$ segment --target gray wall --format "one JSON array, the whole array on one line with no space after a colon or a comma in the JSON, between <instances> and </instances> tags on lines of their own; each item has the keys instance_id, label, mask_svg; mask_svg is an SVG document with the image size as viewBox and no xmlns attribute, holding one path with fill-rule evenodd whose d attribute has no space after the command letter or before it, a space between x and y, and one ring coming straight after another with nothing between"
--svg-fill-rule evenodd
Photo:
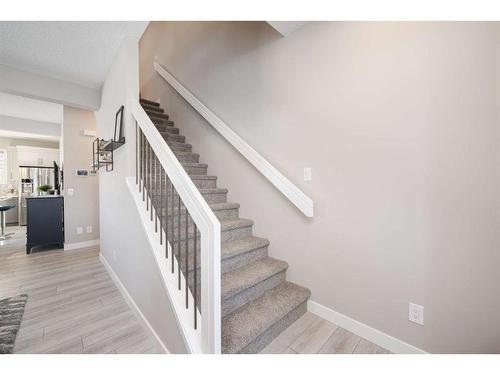
<instances>
[{"instance_id":1,"label":"gray wall","mask_svg":"<svg viewBox=\"0 0 500 375\"><path fill-rule=\"evenodd\" d=\"M89 169L92 162L92 144L93 138L84 136L80 133L85 129L96 130L96 122L94 112L65 106L63 112L63 162L62 166L64 173L65 229L65 241L66 245L73 243L88 241L99 239L99 176L77 177L76 169ZM74 190L74 195L69 196L67 192L70 187ZM82 227L83 233L77 235L77 227ZM92 233L87 233L87 226L92 226Z\"/></svg>"},{"instance_id":2,"label":"gray wall","mask_svg":"<svg viewBox=\"0 0 500 375\"><path fill-rule=\"evenodd\" d=\"M186 349L171 306L142 224L139 218L135 203L125 181L126 177L135 175L135 124L126 105L127 96L138 98L138 40L126 40L116 57L103 86L101 107L96 113L98 136L107 139L113 136L115 114L121 105L125 105L124 122L124 132L127 143L114 153L114 171L108 172L103 170L99 172L100 179L99 194L100 204L101 252L132 297L150 324L170 351L174 353L184 353Z\"/></svg>"},{"instance_id":3,"label":"gray wall","mask_svg":"<svg viewBox=\"0 0 500 375\"><path fill-rule=\"evenodd\" d=\"M309 24L284 39L265 22L151 22L140 42L140 79L142 96L160 101L209 168L209 173L219 175L219 185L230 189L229 200L241 202L241 216L255 219L255 234L271 239L270 255L289 262L289 279L312 289L312 300L430 352L500 352L500 303L498 266L500 262L498 135L499 74L498 25L490 23L441 23L337 22ZM312 197L315 203L315 217L309 221L196 113L152 69L155 54L161 64L278 169ZM425 305L425 327L408 322L408 301ZM313 181L302 182L303 167L312 167Z\"/></svg>"}]
</instances>

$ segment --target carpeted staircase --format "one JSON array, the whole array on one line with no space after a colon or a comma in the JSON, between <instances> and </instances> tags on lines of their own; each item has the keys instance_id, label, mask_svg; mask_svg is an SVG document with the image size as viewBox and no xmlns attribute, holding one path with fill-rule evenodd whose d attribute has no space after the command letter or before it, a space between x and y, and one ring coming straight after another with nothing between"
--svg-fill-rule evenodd
<instances>
[{"instance_id":1,"label":"carpeted staircase","mask_svg":"<svg viewBox=\"0 0 500 375\"><path fill-rule=\"evenodd\" d=\"M257 353L293 322L306 312L307 301L310 295L309 290L286 281L287 262L268 257L269 240L253 236L252 230L253 222L239 217L239 203L227 202L227 189L217 187L217 177L207 175L207 165L199 162L200 155L192 152L192 145L185 143L185 137L179 134L179 130L156 102L141 99L140 103L153 122L221 223L222 293L222 353ZM185 259L181 253L179 263L184 264ZM179 212L170 212L170 218ZM194 261L189 263L194 268Z\"/></svg>"}]
</instances>

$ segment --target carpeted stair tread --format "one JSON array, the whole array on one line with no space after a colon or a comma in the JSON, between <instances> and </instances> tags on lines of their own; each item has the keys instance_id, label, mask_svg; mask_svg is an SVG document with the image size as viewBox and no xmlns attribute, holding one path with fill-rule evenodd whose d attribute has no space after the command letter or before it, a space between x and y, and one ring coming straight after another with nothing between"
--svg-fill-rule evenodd
<instances>
[{"instance_id":1,"label":"carpeted stair tread","mask_svg":"<svg viewBox=\"0 0 500 375\"><path fill-rule=\"evenodd\" d=\"M222 203L209 203L209 207L210 207L212 211L218 211L232 209L239 209L240 205L238 203L230 202L224 202ZM181 207L181 217L185 217L185 209ZM177 205L174 209L174 214L176 217L178 213L178 209ZM209 189L200 189L203 190L211 190ZM163 209L163 212L165 212L165 209ZM224 190L228 190L226 189L221 189ZM171 212L168 214L171 215ZM213 190L217 190L217 187L216 189Z\"/></svg>"},{"instance_id":2,"label":"carpeted stair tread","mask_svg":"<svg viewBox=\"0 0 500 375\"><path fill-rule=\"evenodd\" d=\"M287 269L288 265L287 263L270 257L265 258L236 269L223 275L221 280L222 298L226 299L235 295L269 278L274 275Z\"/></svg>"},{"instance_id":3,"label":"carpeted stair tread","mask_svg":"<svg viewBox=\"0 0 500 375\"><path fill-rule=\"evenodd\" d=\"M210 194L223 193L227 193L229 189L225 188L201 188L203 189L198 189L201 194Z\"/></svg>"},{"instance_id":4,"label":"carpeted stair tread","mask_svg":"<svg viewBox=\"0 0 500 375\"><path fill-rule=\"evenodd\" d=\"M167 140L167 143L171 149L173 151L177 150L182 151L191 151L192 149L192 145L187 143L181 143L170 140Z\"/></svg>"},{"instance_id":5,"label":"carpeted stair tread","mask_svg":"<svg viewBox=\"0 0 500 375\"><path fill-rule=\"evenodd\" d=\"M254 222L252 220L239 218L237 219L223 220L220 222L221 226L221 231L225 231L252 226L253 226Z\"/></svg>"},{"instance_id":6,"label":"carpeted stair tread","mask_svg":"<svg viewBox=\"0 0 500 375\"><path fill-rule=\"evenodd\" d=\"M143 104L153 106L159 107L161 105L158 103L147 99L141 98L140 99L140 103Z\"/></svg>"},{"instance_id":7,"label":"carpeted stair tread","mask_svg":"<svg viewBox=\"0 0 500 375\"><path fill-rule=\"evenodd\" d=\"M282 319L289 313L306 301L310 295L310 290L289 282L284 282L274 288L267 291L258 298L248 303L224 317L222 320L222 353L237 353L241 351Z\"/></svg>"},{"instance_id":8,"label":"carpeted stair tread","mask_svg":"<svg viewBox=\"0 0 500 375\"><path fill-rule=\"evenodd\" d=\"M164 113L164 109L158 106L154 106L143 103L141 103L142 108L146 111L158 112L159 113Z\"/></svg>"},{"instance_id":9,"label":"carpeted stair tread","mask_svg":"<svg viewBox=\"0 0 500 375\"><path fill-rule=\"evenodd\" d=\"M236 209L240 208L240 204L239 203L229 202L224 202L222 203L217 203L209 204L209 206L212 210L213 211L225 210L230 209ZM226 191L228 190L226 189L225 189Z\"/></svg>"},{"instance_id":10,"label":"carpeted stair tread","mask_svg":"<svg viewBox=\"0 0 500 375\"><path fill-rule=\"evenodd\" d=\"M266 239L253 236L245 237L246 238L225 242L221 247L221 257L224 259L230 258L250 251L268 246L270 242Z\"/></svg>"},{"instance_id":11,"label":"carpeted stair tread","mask_svg":"<svg viewBox=\"0 0 500 375\"><path fill-rule=\"evenodd\" d=\"M167 120L169 119L169 115L164 113L160 113L155 111L146 110L146 112L151 119L151 117L154 118Z\"/></svg>"},{"instance_id":12,"label":"carpeted stair tread","mask_svg":"<svg viewBox=\"0 0 500 375\"><path fill-rule=\"evenodd\" d=\"M192 178L190 179L207 180L217 180L217 176L211 175L194 175L190 177Z\"/></svg>"},{"instance_id":13,"label":"carpeted stair tread","mask_svg":"<svg viewBox=\"0 0 500 375\"><path fill-rule=\"evenodd\" d=\"M221 220L220 223L221 229L221 233L226 232L252 227L254 223L252 220L239 218L235 219ZM194 236L193 226L189 226L188 231L188 239L192 239ZM175 215L174 222L174 227L177 228L178 222L177 214ZM185 238L184 230L181 230L181 242L183 242ZM184 225L182 218L182 208L181 210L181 229ZM177 239L175 239L171 242L177 243ZM198 231L197 238L200 238L200 234Z\"/></svg>"}]
</instances>

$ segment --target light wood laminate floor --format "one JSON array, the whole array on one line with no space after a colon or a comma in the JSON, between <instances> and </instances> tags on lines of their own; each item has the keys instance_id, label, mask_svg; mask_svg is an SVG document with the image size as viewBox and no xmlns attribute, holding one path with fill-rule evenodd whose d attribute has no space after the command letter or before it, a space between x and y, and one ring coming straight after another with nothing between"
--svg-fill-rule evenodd
<instances>
[{"instance_id":1,"label":"light wood laminate floor","mask_svg":"<svg viewBox=\"0 0 500 375\"><path fill-rule=\"evenodd\" d=\"M374 354L389 354L388 351L332 323L321 318L314 314L307 312L270 343L261 353L266 354Z\"/></svg>"},{"instance_id":2,"label":"light wood laminate floor","mask_svg":"<svg viewBox=\"0 0 500 375\"><path fill-rule=\"evenodd\" d=\"M0 241L0 299L23 293L28 294L28 300L14 348L14 353L161 353L154 339L143 329L98 258L98 248L64 251L59 249L34 252L30 255L25 254L26 235L25 227L8 227L8 232L15 232L14 236L6 241ZM307 312L267 346L261 353L279 353L294 354L301 353L376 354L389 353L386 350L309 312Z\"/></svg>"},{"instance_id":3,"label":"light wood laminate floor","mask_svg":"<svg viewBox=\"0 0 500 375\"><path fill-rule=\"evenodd\" d=\"M15 342L14 353L162 353L156 342L138 321L98 258L99 248L91 248L69 251L60 249L34 252L30 255L25 254L26 235L25 227L8 227L8 232L15 231L15 236L6 241L0 241L0 299L24 293L29 294L20 329Z\"/></svg>"}]
</instances>

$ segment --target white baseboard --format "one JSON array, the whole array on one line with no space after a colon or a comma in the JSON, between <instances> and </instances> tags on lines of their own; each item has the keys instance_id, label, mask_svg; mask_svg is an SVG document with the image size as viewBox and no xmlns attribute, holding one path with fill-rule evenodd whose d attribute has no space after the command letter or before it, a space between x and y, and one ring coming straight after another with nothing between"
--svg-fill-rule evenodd
<instances>
[{"instance_id":1,"label":"white baseboard","mask_svg":"<svg viewBox=\"0 0 500 375\"><path fill-rule=\"evenodd\" d=\"M342 314L331 309L316 302L309 300L308 303L308 311L317 315L324 319L329 321L365 339L393 353L400 354L427 354L425 351L367 325Z\"/></svg>"},{"instance_id":2,"label":"white baseboard","mask_svg":"<svg viewBox=\"0 0 500 375\"><path fill-rule=\"evenodd\" d=\"M82 248L98 246L100 243L100 239L95 239L97 240L92 240L80 242L70 243L65 243L64 246L64 250L73 250Z\"/></svg>"},{"instance_id":3,"label":"white baseboard","mask_svg":"<svg viewBox=\"0 0 500 375\"><path fill-rule=\"evenodd\" d=\"M103 255L100 252L99 257L100 260L107 270L116 286L120 291L127 303L133 311L135 315L138 319L141 324L146 330L150 331L152 335L155 339L158 345L163 349L165 353L169 354L170 353L168 349L146 318L133 299L121 281Z\"/></svg>"}]
</instances>

